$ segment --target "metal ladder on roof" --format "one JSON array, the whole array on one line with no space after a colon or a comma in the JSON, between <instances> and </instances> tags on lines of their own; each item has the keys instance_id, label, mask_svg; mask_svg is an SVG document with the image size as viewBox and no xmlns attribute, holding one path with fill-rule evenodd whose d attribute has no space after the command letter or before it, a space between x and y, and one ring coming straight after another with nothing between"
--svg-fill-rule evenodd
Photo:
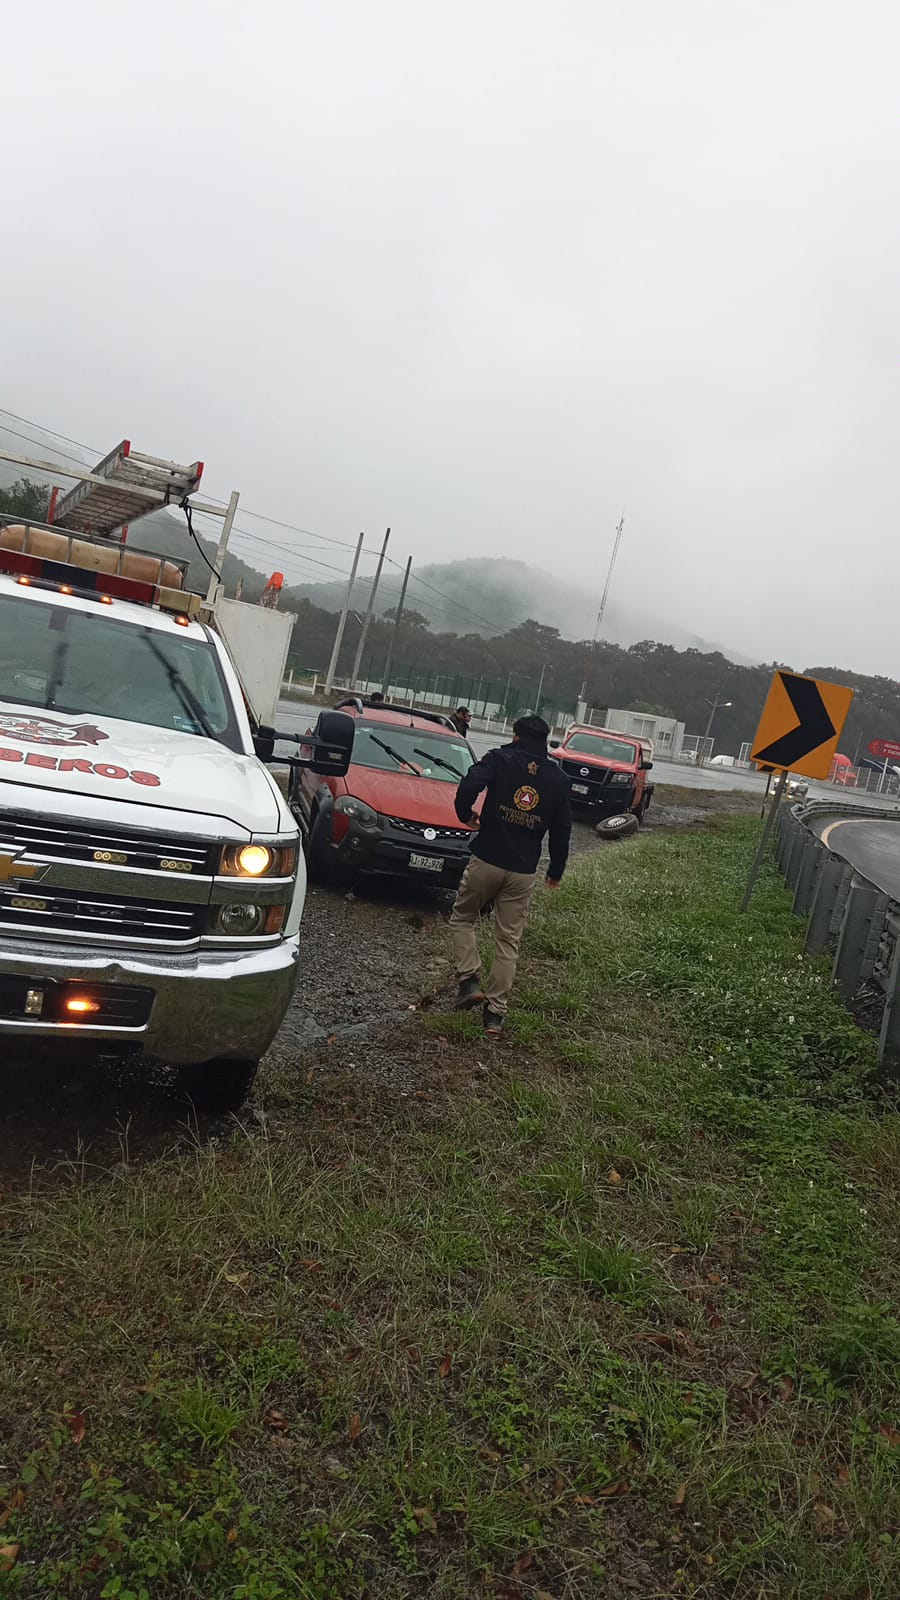
<instances>
[{"instance_id":1,"label":"metal ladder on roof","mask_svg":"<svg viewBox=\"0 0 900 1600\"><path fill-rule=\"evenodd\" d=\"M69 531L109 536L140 518L171 503L178 504L197 489L203 472L203 462L184 465L133 451L130 441L125 440L100 462L87 479L59 498L54 489L48 519L53 526Z\"/></svg>"}]
</instances>

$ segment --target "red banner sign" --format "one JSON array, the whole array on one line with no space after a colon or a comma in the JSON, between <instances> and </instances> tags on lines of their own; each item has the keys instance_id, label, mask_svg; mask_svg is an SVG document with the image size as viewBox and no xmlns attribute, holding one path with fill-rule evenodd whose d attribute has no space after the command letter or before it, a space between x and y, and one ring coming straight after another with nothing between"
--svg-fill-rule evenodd
<instances>
[{"instance_id":1,"label":"red banner sign","mask_svg":"<svg viewBox=\"0 0 900 1600\"><path fill-rule=\"evenodd\" d=\"M868 750L874 757L891 762L900 762L900 742L888 740L874 740L869 743Z\"/></svg>"}]
</instances>

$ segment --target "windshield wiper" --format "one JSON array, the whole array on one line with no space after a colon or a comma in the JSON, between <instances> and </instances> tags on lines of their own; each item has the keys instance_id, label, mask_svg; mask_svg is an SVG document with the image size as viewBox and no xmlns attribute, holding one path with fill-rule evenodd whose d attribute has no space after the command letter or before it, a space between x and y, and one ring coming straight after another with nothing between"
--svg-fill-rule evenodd
<instances>
[{"instance_id":1,"label":"windshield wiper","mask_svg":"<svg viewBox=\"0 0 900 1600\"><path fill-rule=\"evenodd\" d=\"M368 730L366 730L371 741L382 749L387 753L399 764L406 766L417 776L421 776L419 769L400 754L391 746L380 739Z\"/></svg>"},{"instance_id":2,"label":"windshield wiper","mask_svg":"<svg viewBox=\"0 0 900 1600\"><path fill-rule=\"evenodd\" d=\"M150 630L145 628L140 631L148 646L160 662L167 674L170 683L182 706L199 726L207 737L216 741L216 736L206 712L201 703L184 679L177 667L170 661L153 636Z\"/></svg>"},{"instance_id":3,"label":"windshield wiper","mask_svg":"<svg viewBox=\"0 0 900 1600\"><path fill-rule=\"evenodd\" d=\"M69 646L69 639L65 638L60 640L56 647L48 679L46 693L46 702L48 707L55 707L55 699L57 692L61 686L64 662Z\"/></svg>"},{"instance_id":4,"label":"windshield wiper","mask_svg":"<svg viewBox=\"0 0 900 1600\"><path fill-rule=\"evenodd\" d=\"M430 753L413 746L413 753L418 754L430 762L446 770L460 779L465 775L451 764L439 756Z\"/></svg>"}]
</instances>

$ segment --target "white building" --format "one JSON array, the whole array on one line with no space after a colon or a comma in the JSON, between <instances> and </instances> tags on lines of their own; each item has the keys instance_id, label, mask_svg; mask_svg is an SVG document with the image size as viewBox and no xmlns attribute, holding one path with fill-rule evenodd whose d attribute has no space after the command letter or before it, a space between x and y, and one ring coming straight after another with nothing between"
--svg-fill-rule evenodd
<instances>
[{"instance_id":1,"label":"white building","mask_svg":"<svg viewBox=\"0 0 900 1600\"><path fill-rule=\"evenodd\" d=\"M685 734L685 724L674 719L629 711L624 709L609 709L603 723L609 730L635 737L649 738L653 745L655 755L661 759L678 760Z\"/></svg>"}]
</instances>

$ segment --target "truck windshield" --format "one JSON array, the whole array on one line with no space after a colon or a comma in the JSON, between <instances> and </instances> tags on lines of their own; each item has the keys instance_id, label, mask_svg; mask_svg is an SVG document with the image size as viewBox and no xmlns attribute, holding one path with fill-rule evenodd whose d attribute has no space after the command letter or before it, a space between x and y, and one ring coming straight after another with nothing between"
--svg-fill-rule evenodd
<instances>
[{"instance_id":1,"label":"truck windshield","mask_svg":"<svg viewBox=\"0 0 900 1600\"><path fill-rule=\"evenodd\" d=\"M637 758L635 746L631 743L610 737L577 732L562 747L563 751L592 756L597 759L613 760L633 764Z\"/></svg>"},{"instance_id":2,"label":"truck windshield","mask_svg":"<svg viewBox=\"0 0 900 1600\"><path fill-rule=\"evenodd\" d=\"M420 776L456 785L473 763L474 757L463 739L428 733L418 729L379 723L375 726L357 722L352 757L352 764L382 770L391 770L410 777Z\"/></svg>"},{"instance_id":3,"label":"truck windshield","mask_svg":"<svg viewBox=\"0 0 900 1600\"><path fill-rule=\"evenodd\" d=\"M234 750L242 749L234 709L214 651L204 639L176 637L163 631L121 622L107 614L93 614L27 597L0 596L0 702L51 710L65 714L113 718L213 738Z\"/></svg>"}]
</instances>

